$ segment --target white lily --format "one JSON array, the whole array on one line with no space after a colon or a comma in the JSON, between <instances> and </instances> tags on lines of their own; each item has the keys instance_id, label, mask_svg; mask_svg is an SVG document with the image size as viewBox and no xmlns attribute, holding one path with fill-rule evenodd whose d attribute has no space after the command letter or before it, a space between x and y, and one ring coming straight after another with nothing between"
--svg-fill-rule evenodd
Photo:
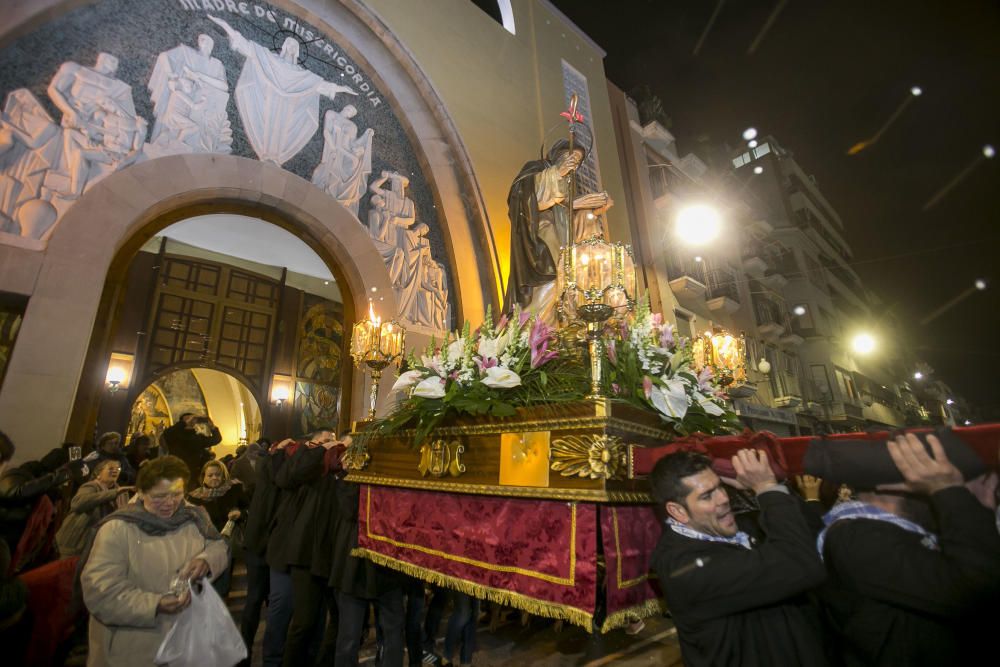
<instances>
[{"instance_id":1,"label":"white lily","mask_svg":"<svg viewBox=\"0 0 1000 667\"><path fill-rule=\"evenodd\" d=\"M421 365L429 369L437 375L441 376L445 375L442 358L439 354L432 355L434 356L421 355Z\"/></svg>"},{"instance_id":2,"label":"white lily","mask_svg":"<svg viewBox=\"0 0 1000 667\"><path fill-rule=\"evenodd\" d=\"M697 392L695 394L695 398L708 415L715 416L720 416L724 414L724 410L714 401L709 397Z\"/></svg>"},{"instance_id":3,"label":"white lily","mask_svg":"<svg viewBox=\"0 0 1000 667\"><path fill-rule=\"evenodd\" d=\"M460 363L463 356L465 344L466 342L464 338L459 337L450 343L447 349L447 358L450 366L456 366Z\"/></svg>"},{"instance_id":4,"label":"white lily","mask_svg":"<svg viewBox=\"0 0 1000 667\"><path fill-rule=\"evenodd\" d=\"M650 398L655 408L667 417L678 419L683 419L688 409L688 399L683 381L679 379L667 379L664 387L654 385L651 391Z\"/></svg>"},{"instance_id":5,"label":"white lily","mask_svg":"<svg viewBox=\"0 0 1000 667\"><path fill-rule=\"evenodd\" d=\"M484 359L498 359L504 351L508 343L508 338L505 334L494 338L483 338L480 340L477 352L480 357Z\"/></svg>"},{"instance_id":6,"label":"white lily","mask_svg":"<svg viewBox=\"0 0 1000 667\"><path fill-rule=\"evenodd\" d=\"M424 398L442 398L445 394L445 379L436 376L432 376L425 379L417 384L412 392L412 396Z\"/></svg>"},{"instance_id":7,"label":"white lily","mask_svg":"<svg viewBox=\"0 0 1000 667\"><path fill-rule=\"evenodd\" d=\"M481 382L488 387L492 388L503 389L515 387L521 385L521 379L517 373L507 368L500 366L496 366L486 369L484 376L481 378Z\"/></svg>"},{"instance_id":8,"label":"white lily","mask_svg":"<svg viewBox=\"0 0 1000 667\"><path fill-rule=\"evenodd\" d=\"M418 382L423 376L423 371L415 370L411 370L403 373L398 377L390 392L394 392L409 388Z\"/></svg>"}]
</instances>

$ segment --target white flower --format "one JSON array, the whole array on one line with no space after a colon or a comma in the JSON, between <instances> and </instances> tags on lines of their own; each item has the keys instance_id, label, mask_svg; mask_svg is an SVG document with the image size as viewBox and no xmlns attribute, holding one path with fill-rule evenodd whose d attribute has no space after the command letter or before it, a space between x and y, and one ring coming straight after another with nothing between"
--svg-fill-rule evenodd
<instances>
[{"instance_id":1,"label":"white flower","mask_svg":"<svg viewBox=\"0 0 1000 667\"><path fill-rule=\"evenodd\" d=\"M398 377L390 392L394 392L409 388L418 382L424 375L423 371L415 370L412 370L405 372Z\"/></svg>"},{"instance_id":2,"label":"white flower","mask_svg":"<svg viewBox=\"0 0 1000 667\"><path fill-rule=\"evenodd\" d=\"M715 416L720 416L724 414L724 410L711 398L700 393L695 393L695 398L708 415Z\"/></svg>"},{"instance_id":3,"label":"white flower","mask_svg":"<svg viewBox=\"0 0 1000 667\"><path fill-rule=\"evenodd\" d=\"M422 355L421 358L421 365L429 369L437 375L444 377L445 373L442 360L440 355L436 354L432 356Z\"/></svg>"},{"instance_id":4,"label":"white flower","mask_svg":"<svg viewBox=\"0 0 1000 667\"><path fill-rule=\"evenodd\" d=\"M505 389L515 387L521 385L521 380L518 374L507 368L499 366L495 366L487 369L481 381L484 385L491 388Z\"/></svg>"},{"instance_id":5,"label":"white flower","mask_svg":"<svg viewBox=\"0 0 1000 667\"><path fill-rule=\"evenodd\" d=\"M503 353L508 344L508 336L502 335L495 338L481 338L479 342L478 351L478 355L484 359L498 359Z\"/></svg>"},{"instance_id":6,"label":"white flower","mask_svg":"<svg viewBox=\"0 0 1000 667\"><path fill-rule=\"evenodd\" d=\"M411 395L423 398L442 398L445 394L445 379L433 376L425 379L417 384Z\"/></svg>"},{"instance_id":7,"label":"white flower","mask_svg":"<svg viewBox=\"0 0 1000 667\"><path fill-rule=\"evenodd\" d=\"M687 411L689 403L683 380L677 379L667 379L665 387L653 386L650 397L655 408L665 416L677 419L683 419Z\"/></svg>"},{"instance_id":8,"label":"white flower","mask_svg":"<svg viewBox=\"0 0 1000 667\"><path fill-rule=\"evenodd\" d=\"M459 337L448 345L446 357L448 360L450 365L457 366L461 361L463 356L465 344L465 338Z\"/></svg>"}]
</instances>

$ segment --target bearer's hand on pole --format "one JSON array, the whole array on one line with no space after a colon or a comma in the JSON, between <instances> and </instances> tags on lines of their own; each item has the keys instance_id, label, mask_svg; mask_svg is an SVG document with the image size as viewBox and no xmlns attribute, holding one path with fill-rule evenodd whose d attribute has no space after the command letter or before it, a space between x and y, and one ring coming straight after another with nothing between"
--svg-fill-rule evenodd
<instances>
[{"instance_id":1,"label":"bearer's hand on pole","mask_svg":"<svg viewBox=\"0 0 1000 667\"><path fill-rule=\"evenodd\" d=\"M962 473L948 460L940 441L936 436L929 434L927 440L931 450L930 456L917 435L908 432L887 442L887 446L893 461L905 480L904 485L907 490L916 493L930 495L947 488L963 485Z\"/></svg>"},{"instance_id":2,"label":"bearer's hand on pole","mask_svg":"<svg viewBox=\"0 0 1000 667\"><path fill-rule=\"evenodd\" d=\"M751 489L758 494L775 487L778 483L768 461L766 453L762 450L743 449L737 452L737 455L732 457L732 462L737 475L736 480L745 487Z\"/></svg>"}]
</instances>

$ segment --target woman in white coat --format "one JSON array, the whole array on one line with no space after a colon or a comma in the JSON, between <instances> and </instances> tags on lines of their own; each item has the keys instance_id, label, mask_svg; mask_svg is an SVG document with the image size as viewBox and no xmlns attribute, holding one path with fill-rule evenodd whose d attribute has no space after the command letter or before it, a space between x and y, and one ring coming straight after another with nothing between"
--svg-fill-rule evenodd
<instances>
[{"instance_id":1,"label":"woman in white coat","mask_svg":"<svg viewBox=\"0 0 1000 667\"><path fill-rule=\"evenodd\" d=\"M203 509L184 502L184 491L189 475L188 467L177 457L167 456L152 460L140 468L136 484L140 501L114 513L102 520L89 553L84 554L81 582L84 601L90 613L88 666L153 665L156 651L179 613L190 604L190 592L177 592L176 580L216 578L229 564L228 548Z\"/></svg>"}]
</instances>

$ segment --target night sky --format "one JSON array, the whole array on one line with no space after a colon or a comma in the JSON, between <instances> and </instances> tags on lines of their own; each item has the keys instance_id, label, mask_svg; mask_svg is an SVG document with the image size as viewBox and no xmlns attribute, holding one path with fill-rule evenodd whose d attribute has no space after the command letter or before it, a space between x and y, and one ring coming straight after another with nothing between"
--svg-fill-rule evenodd
<instances>
[{"instance_id":1,"label":"night sky","mask_svg":"<svg viewBox=\"0 0 1000 667\"><path fill-rule=\"evenodd\" d=\"M869 0L788 0L753 54L746 53L780 0L729 0L723 6L697 56L691 54L719 0L618 0L614 2L552 1L607 52L605 65L608 78L627 93L647 84L661 99L682 154L707 143L739 145L741 131L749 125L775 137L817 181L821 190L844 220L846 238L855 253L854 266L866 284L903 320L914 348L955 391L1000 420L1000 228L1000 156L988 161L981 156L984 143L1000 147L1000 3L983 1ZM847 149L876 133L908 95L913 84L923 90L875 144L851 157ZM976 292L923 327L920 321L968 288L980 277L993 281L986 291ZM979 157L978 163L942 200L924 212L925 203Z\"/></svg>"}]
</instances>

